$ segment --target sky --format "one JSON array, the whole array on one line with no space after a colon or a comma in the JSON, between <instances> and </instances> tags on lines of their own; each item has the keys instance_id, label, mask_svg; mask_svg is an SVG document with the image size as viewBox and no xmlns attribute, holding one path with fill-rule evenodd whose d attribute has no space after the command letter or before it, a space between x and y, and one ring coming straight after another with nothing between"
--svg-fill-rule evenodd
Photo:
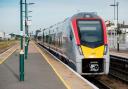
<instances>
[{"instance_id":1,"label":"sky","mask_svg":"<svg viewBox=\"0 0 128 89\"><path fill-rule=\"evenodd\" d=\"M110 6L110 5L114 3L114 0L27 0L28 3L36 3L28 6L28 9L33 12L27 14L30 16L33 16L28 19L32 21L30 26L29 27L29 32L35 32L35 30L40 29L46 28L58 22L62 21L66 18L71 16L79 12L97 12L98 15L105 20L113 20L114 16L113 17L114 9L114 8ZM19 34L20 30L20 0L0 0L0 32L11 33L15 33ZM128 23L128 5L128 0L115 0L119 2L119 22L121 22L121 24L124 20L127 25Z\"/></svg>"}]
</instances>

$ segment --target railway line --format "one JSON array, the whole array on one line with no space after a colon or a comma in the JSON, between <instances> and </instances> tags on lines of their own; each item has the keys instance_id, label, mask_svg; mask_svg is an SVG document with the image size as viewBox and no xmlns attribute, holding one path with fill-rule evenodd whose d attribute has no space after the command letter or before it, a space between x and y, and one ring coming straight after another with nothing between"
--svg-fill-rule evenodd
<instances>
[{"instance_id":1,"label":"railway line","mask_svg":"<svg viewBox=\"0 0 128 89\"><path fill-rule=\"evenodd\" d=\"M110 60L111 58L110 62L111 60L110 65L110 70L109 74L123 81L128 83L128 58L121 57L112 55L110 55Z\"/></svg>"},{"instance_id":2,"label":"railway line","mask_svg":"<svg viewBox=\"0 0 128 89\"><path fill-rule=\"evenodd\" d=\"M108 85L97 79L93 77L82 76L85 78L89 81L95 85L100 89L112 89L112 88L108 86Z\"/></svg>"}]
</instances>

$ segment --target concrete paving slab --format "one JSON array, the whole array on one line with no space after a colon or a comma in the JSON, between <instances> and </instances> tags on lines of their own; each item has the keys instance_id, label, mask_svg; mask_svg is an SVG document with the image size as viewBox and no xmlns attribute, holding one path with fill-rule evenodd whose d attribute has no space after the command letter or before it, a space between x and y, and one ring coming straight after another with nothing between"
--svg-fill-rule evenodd
<instances>
[{"instance_id":1,"label":"concrete paving slab","mask_svg":"<svg viewBox=\"0 0 128 89\"><path fill-rule=\"evenodd\" d=\"M118 51L115 49L110 49L110 54L113 55L126 58L128 59L128 50L122 51L123 50Z\"/></svg>"},{"instance_id":2,"label":"concrete paving slab","mask_svg":"<svg viewBox=\"0 0 128 89\"><path fill-rule=\"evenodd\" d=\"M63 84L55 73L50 66L45 60L42 60L43 58L41 54L37 51L35 50L37 49L31 48L34 46L32 46L28 49L32 50L30 51L29 52L28 58L29 59L25 60L25 80L24 82L20 82L19 79L19 52L17 51L11 56L2 64L0 66L0 89L66 89L65 85ZM33 49L34 51L32 51Z\"/></svg>"}]
</instances>

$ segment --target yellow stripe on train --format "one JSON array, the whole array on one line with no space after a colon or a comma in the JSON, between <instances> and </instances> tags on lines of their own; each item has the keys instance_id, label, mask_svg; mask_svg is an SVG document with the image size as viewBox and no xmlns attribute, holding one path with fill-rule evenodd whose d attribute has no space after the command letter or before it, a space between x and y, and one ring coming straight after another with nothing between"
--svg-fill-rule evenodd
<instances>
[{"instance_id":1,"label":"yellow stripe on train","mask_svg":"<svg viewBox=\"0 0 128 89\"><path fill-rule=\"evenodd\" d=\"M96 48L91 48L81 45L81 47L83 54L85 58L103 58L104 49L104 45L100 46Z\"/></svg>"}]
</instances>

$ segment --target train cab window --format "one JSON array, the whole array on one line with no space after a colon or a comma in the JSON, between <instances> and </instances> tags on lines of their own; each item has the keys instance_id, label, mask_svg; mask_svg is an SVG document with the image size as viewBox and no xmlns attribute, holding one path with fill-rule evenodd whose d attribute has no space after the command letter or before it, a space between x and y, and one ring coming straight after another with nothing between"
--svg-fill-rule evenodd
<instances>
[{"instance_id":1,"label":"train cab window","mask_svg":"<svg viewBox=\"0 0 128 89\"><path fill-rule=\"evenodd\" d=\"M91 47L95 47L100 45L103 44L103 34L101 22L100 20L82 20L78 21L78 26L79 32L81 43L81 44L86 45Z\"/></svg>"}]
</instances>

